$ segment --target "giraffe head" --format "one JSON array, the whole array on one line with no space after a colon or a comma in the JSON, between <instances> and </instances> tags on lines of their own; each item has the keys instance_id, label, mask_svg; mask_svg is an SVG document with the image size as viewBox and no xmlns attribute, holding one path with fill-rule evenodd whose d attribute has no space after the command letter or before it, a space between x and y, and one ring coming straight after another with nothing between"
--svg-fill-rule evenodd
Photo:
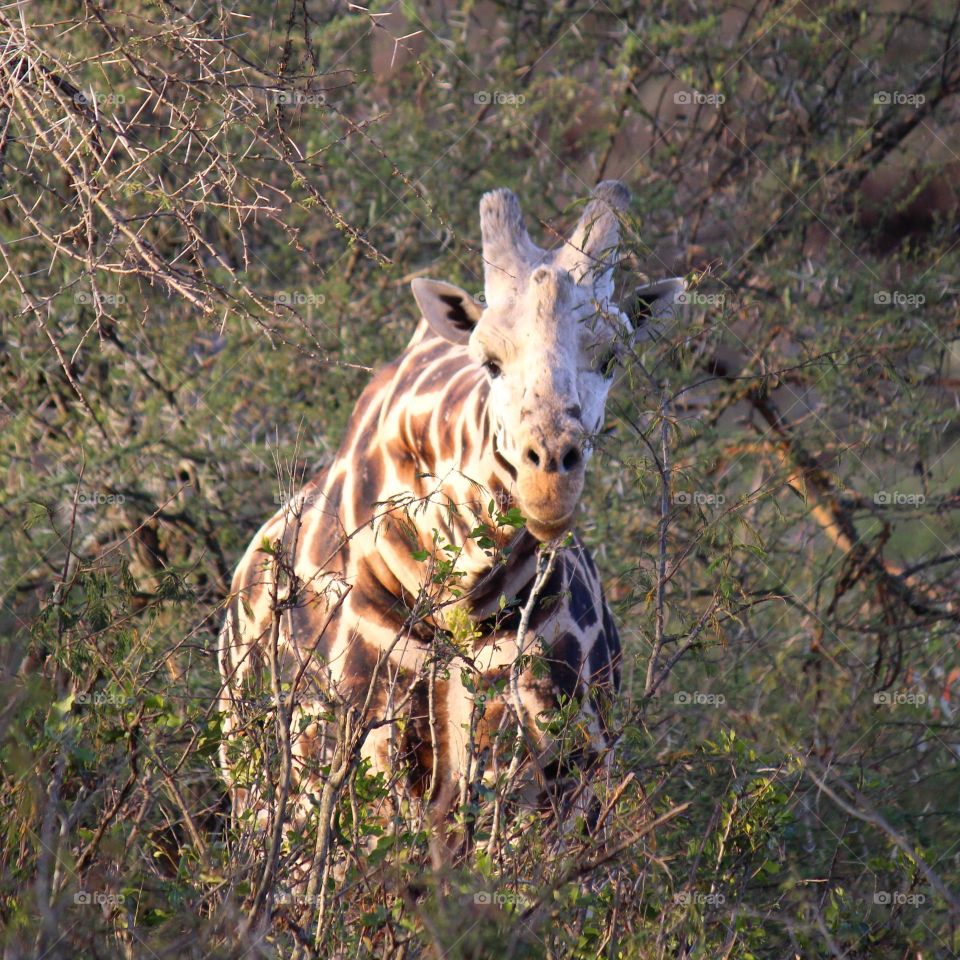
<instances>
[{"instance_id":1,"label":"giraffe head","mask_svg":"<svg viewBox=\"0 0 960 960\"><path fill-rule=\"evenodd\" d=\"M510 190L500 189L484 195L480 205L485 287L483 305L452 284L423 279L413 280L413 292L427 322L436 333L454 343L467 344L474 360L485 369L489 382L489 409L497 461L507 475L530 532L541 541L556 538L570 528L582 491L593 438L602 427L606 401L619 358L642 333L646 319L668 314L671 304L684 289L682 280L669 280L641 289L623 309L613 301L613 276L619 238L618 211L625 209L630 197L624 184L607 180L597 186L569 240L553 251L543 251L532 242L524 225L518 200Z\"/></svg>"}]
</instances>

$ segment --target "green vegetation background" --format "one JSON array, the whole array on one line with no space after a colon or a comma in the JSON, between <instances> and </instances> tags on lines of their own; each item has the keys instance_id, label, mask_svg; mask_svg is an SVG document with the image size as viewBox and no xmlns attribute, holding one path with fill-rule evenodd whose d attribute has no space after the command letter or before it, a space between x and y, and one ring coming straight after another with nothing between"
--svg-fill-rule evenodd
<instances>
[{"instance_id":1,"label":"green vegetation background","mask_svg":"<svg viewBox=\"0 0 960 960\"><path fill-rule=\"evenodd\" d=\"M0 507L0 940L5 956L287 956L298 934L282 904L266 926L240 934L259 851L231 843L222 818L215 640L233 564L281 496L328 461L371 369L400 351L417 320L408 280L424 273L482 292L477 203L483 190L506 185L518 192L535 240L551 247L597 179L623 177L634 193L624 277L686 275L694 291L680 318L644 355L655 385L633 368L618 383L579 524L596 555L626 639L625 731L614 779L626 783L612 818L618 837L681 803L685 813L574 880L545 829L530 829L499 863L469 855L450 876L432 877L422 834L384 841L332 908L314 956L945 957L958 953L958 541L957 365L958 14L952 4L756 3L503 3L358 6L298 0L226 6L133 1L33 3L1 10L0 464L5 480ZM643 697L658 620L657 581L663 581L662 664L694 638L654 697ZM669 510L661 512L660 440L669 448Z\"/></svg>"}]
</instances>

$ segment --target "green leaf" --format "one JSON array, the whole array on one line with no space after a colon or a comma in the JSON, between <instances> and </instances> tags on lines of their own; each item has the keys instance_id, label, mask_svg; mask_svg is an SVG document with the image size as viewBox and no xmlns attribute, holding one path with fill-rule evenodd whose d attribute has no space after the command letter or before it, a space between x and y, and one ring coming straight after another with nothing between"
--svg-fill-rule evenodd
<instances>
[{"instance_id":1,"label":"green leaf","mask_svg":"<svg viewBox=\"0 0 960 960\"><path fill-rule=\"evenodd\" d=\"M260 547L258 548L258 552L262 552L272 556L276 554L275 548L267 536L264 536L261 541Z\"/></svg>"},{"instance_id":2,"label":"green leaf","mask_svg":"<svg viewBox=\"0 0 960 960\"><path fill-rule=\"evenodd\" d=\"M498 515L496 521L498 526L510 526L516 528L520 528L524 526L526 522L525 518L518 507L512 507L507 513Z\"/></svg>"}]
</instances>

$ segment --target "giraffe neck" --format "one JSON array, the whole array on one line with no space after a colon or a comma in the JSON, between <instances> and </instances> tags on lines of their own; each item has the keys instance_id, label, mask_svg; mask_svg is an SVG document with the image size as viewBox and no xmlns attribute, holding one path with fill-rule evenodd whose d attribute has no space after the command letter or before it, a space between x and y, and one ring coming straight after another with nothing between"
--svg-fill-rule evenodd
<instances>
[{"instance_id":1,"label":"giraffe neck","mask_svg":"<svg viewBox=\"0 0 960 960\"><path fill-rule=\"evenodd\" d=\"M404 585L423 579L424 567L413 555L426 550L439 559L456 558L450 598L459 592L471 615L479 619L495 611L502 595L511 599L525 587L535 573L537 541L525 530L502 522L514 505L512 470L496 450L495 427L490 418L488 379L463 347L452 345L428 333L424 326L417 333L381 392L382 401L376 413L376 440L367 456L379 466L383 481L379 499L400 499L406 491L415 497L404 512L416 530L421 548L397 549L395 536L384 542L380 553Z\"/></svg>"}]
</instances>

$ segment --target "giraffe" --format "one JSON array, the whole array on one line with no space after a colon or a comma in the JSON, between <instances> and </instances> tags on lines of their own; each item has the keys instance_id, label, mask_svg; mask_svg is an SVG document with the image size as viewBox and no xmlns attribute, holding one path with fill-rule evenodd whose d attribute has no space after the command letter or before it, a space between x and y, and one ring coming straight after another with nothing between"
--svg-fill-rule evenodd
<instances>
[{"instance_id":1,"label":"giraffe","mask_svg":"<svg viewBox=\"0 0 960 960\"><path fill-rule=\"evenodd\" d=\"M615 180L597 185L569 240L553 251L540 250L528 235L516 195L502 188L483 195L480 205L484 283L483 303L451 283L414 278L411 289L422 317L405 351L376 374L357 402L344 440L331 463L260 529L236 569L219 643L223 729L221 760L236 815L248 811L266 825L269 794L237 770L251 716L248 705L283 689L290 707L293 820L315 804L332 755L330 703L351 709L364 729L356 748L373 770L405 780L404 789L444 819L482 756L496 763L508 728L517 730L530 766L524 789L531 796L552 795L610 753L609 711L620 685L621 642L592 557L572 529L594 438L603 426L606 399L619 361L654 319L664 317L685 286L676 278L640 288L624 311L614 301L613 273L619 236L619 214L630 201L626 187ZM566 749L543 718L563 708L585 735Z\"/></svg>"}]
</instances>

